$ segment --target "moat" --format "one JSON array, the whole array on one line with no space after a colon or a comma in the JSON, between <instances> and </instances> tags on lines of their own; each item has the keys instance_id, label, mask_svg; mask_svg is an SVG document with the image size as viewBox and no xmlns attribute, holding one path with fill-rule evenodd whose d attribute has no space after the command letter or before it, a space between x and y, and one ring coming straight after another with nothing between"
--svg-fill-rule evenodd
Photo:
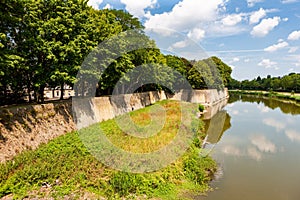
<instances>
[{"instance_id":1,"label":"moat","mask_svg":"<svg viewBox=\"0 0 300 200\"><path fill-rule=\"evenodd\" d=\"M224 110L215 115L210 121L207 121L208 143L205 148L219 164L220 168L216 175L215 179L211 184L215 191L208 193L207 197L200 196L195 199L218 200L244 200L251 199L262 200L275 199L279 200L300 199L299 185L300 179L300 158L299 154L300 150L300 107L294 104L265 98L260 98L253 96L239 96L233 95Z\"/></svg>"}]
</instances>

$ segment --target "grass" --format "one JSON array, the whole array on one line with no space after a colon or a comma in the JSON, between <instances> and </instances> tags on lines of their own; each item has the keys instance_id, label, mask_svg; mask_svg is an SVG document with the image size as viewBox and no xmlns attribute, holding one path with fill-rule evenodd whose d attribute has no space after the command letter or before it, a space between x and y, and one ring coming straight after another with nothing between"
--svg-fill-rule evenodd
<instances>
[{"instance_id":1,"label":"grass","mask_svg":"<svg viewBox=\"0 0 300 200\"><path fill-rule=\"evenodd\" d=\"M41 145L37 150L24 152L17 156L12 160L0 165L0 198L10 194L15 199L22 199L26 197L52 197L56 199L63 199L66 197L72 197L72 199L81 199L83 194L92 194L94 199L102 197L109 199L127 199L144 198L148 199L152 198L159 199L183 199L188 197L190 193L201 193L207 191L209 187L210 174L216 169L216 164L210 157L199 157L201 139L204 134L200 131L203 123L199 123L197 129L194 130L197 135L187 152L172 164L158 171L149 173L135 173L123 172L111 169L105 166L94 157L90 153L82 142L78 132L72 132L57 138L47 144ZM99 124L106 132L109 139L118 146L129 151L138 152L149 152L160 148L170 142L176 135L179 125L178 113L180 110L178 102L172 101L164 101L155 105L154 108L149 107L130 113L131 118L138 126L143 127L151 126L155 120L155 114L159 116L165 113L166 118L166 122L159 133L148 138L136 138L128 135L119 128L115 120L110 120ZM189 104L190 109L196 109L192 112L197 112L197 106ZM166 108L164 112L160 108Z\"/></svg>"}]
</instances>

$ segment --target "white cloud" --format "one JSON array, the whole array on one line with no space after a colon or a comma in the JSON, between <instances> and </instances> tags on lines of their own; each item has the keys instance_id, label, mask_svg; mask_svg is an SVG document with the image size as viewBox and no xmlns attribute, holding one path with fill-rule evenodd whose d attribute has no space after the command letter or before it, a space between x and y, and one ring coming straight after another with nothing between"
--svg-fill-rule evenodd
<instances>
[{"instance_id":1,"label":"white cloud","mask_svg":"<svg viewBox=\"0 0 300 200\"><path fill-rule=\"evenodd\" d=\"M265 17L267 13L267 11L262 8L259 9L259 10L250 15L249 23L252 24L258 23L261 19Z\"/></svg>"},{"instance_id":2,"label":"white cloud","mask_svg":"<svg viewBox=\"0 0 300 200\"><path fill-rule=\"evenodd\" d=\"M287 125L282 122L271 118L266 118L268 119L264 119L263 122L265 124L269 126L273 127L278 131L283 130L286 126Z\"/></svg>"},{"instance_id":3,"label":"white cloud","mask_svg":"<svg viewBox=\"0 0 300 200\"><path fill-rule=\"evenodd\" d=\"M298 131L292 130L286 130L285 133L290 140L292 141L296 141L300 142L300 133Z\"/></svg>"},{"instance_id":4,"label":"white cloud","mask_svg":"<svg viewBox=\"0 0 300 200\"><path fill-rule=\"evenodd\" d=\"M106 4L103 8L104 9L113 9L113 8L110 4Z\"/></svg>"},{"instance_id":5,"label":"white cloud","mask_svg":"<svg viewBox=\"0 0 300 200\"><path fill-rule=\"evenodd\" d=\"M188 33L188 37L196 41L201 41L205 36L205 31L199 28L194 28L193 30Z\"/></svg>"},{"instance_id":6,"label":"white cloud","mask_svg":"<svg viewBox=\"0 0 300 200\"><path fill-rule=\"evenodd\" d=\"M251 32L251 36L252 35L256 37L263 37L265 36L277 26L278 26L281 19L280 17L272 17L274 18L263 19L260 24L256 25Z\"/></svg>"},{"instance_id":7,"label":"white cloud","mask_svg":"<svg viewBox=\"0 0 300 200\"><path fill-rule=\"evenodd\" d=\"M271 109L261 104L260 104L256 107L263 113L268 113L270 110Z\"/></svg>"},{"instance_id":8,"label":"white cloud","mask_svg":"<svg viewBox=\"0 0 300 200\"><path fill-rule=\"evenodd\" d=\"M264 49L264 51L269 52L274 52L278 50L282 49L290 45L286 42L280 42L277 44L275 44Z\"/></svg>"},{"instance_id":9,"label":"white cloud","mask_svg":"<svg viewBox=\"0 0 300 200\"><path fill-rule=\"evenodd\" d=\"M183 40L183 41L176 42L176 43L172 45L172 48L181 49L179 48L184 48L188 46L188 41L187 40Z\"/></svg>"},{"instance_id":10,"label":"white cloud","mask_svg":"<svg viewBox=\"0 0 300 200\"><path fill-rule=\"evenodd\" d=\"M248 7L252 7L257 3L262 2L265 0L247 0L248 6Z\"/></svg>"},{"instance_id":11,"label":"white cloud","mask_svg":"<svg viewBox=\"0 0 300 200\"><path fill-rule=\"evenodd\" d=\"M144 17L146 13L145 14L145 9L148 8L152 8L157 4L157 0L120 0L121 2L121 3L125 4L125 8L128 12L137 17Z\"/></svg>"},{"instance_id":12,"label":"white cloud","mask_svg":"<svg viewBox=\"0 0 300 200\"><path fill-rule=\"evenodd\" d=\"M100 4L104 1L102 0L89 0L87 4L95 9L99 9Z\"/></svg>"},{"instance_id":13,"label":"white cloud","mask_svg":"<svg viewBox=\"0 0 300 200\"><path fill-rule=\"evenodd\" d=\"M239 115L239 111L237 110L233 110L232 113L234 115Z\"/></svg>"},{"instance_id":14,"label":"white cloud","mask_svg":"<svg viewBox=\"0 0 300 200\"><path fill-rule=\"evenodd\" d=\"M245 59L244 62L246 63L248 63L252 60L248 59Z\"/></svg>"},{"instance_id":15,"label":"white cloud","mask_svg":"<svg viewBox=\"0 0 300 200\"><path fill-rule=\"evenodd\" d=\"M288 39L289 40L299 40L300 38L300 31L293 31L293 32L289 34Z\"/></svg>"},{"instance_id":16,"label":"white cloud","mask_svg":"<svg viewBox=\"0 0 300 200\"><path fill-rule=\"evenodd\" d=\"M156 14L148 17L150 18L145 22L145 28L166 28L176 30L182 32L187 31L187 32L196 27L200 27L203 23L212 22L216 21L220 8L223 4L225 0L216 0L212 1L200 0L194 1L196 0L183 0L176 4L170 12L165 12L161 14ZM141 0L133 0L135 3ZM121 0L124 1L126 0Z\"/></svg>"},{"instance_id":17,"label":"white cloud","mask_svg":"<svg viewBox=\"0 0 300 200\"><path fill-rule=\"evenodd\" d=\"M276 148L275 144L274 144L265 137L266 136L258 135L260 136L255 136L251 138L251 143L255 146L262 152L267 152L265 153L271 152L269 153L274 153L276 152Z\"/></svg>"},{"instance_id":18,"label":"white cloud","mask_svg":"<svg viewBox=\"0 0 300 200\"><path fill-rule=\"evenodd\" d=\"M222 24L226 26L234 26L240 22L242 21L242 14L231 14L233 15L229 15L222 19Z\"/></svg>"},{"instance_id":19,"label":"white cloud","mask_svg":"<svg viewBox=\"0 0 300 200\"><path fill-rule=\"evenodd\" d=\"M228 64L232 64L240 61L240 58L236 57L233 57L235 58L231 58L233 59L227 62Z\"/></svg>"},{"instance_id":20,"label":"white cloud","mask_svg":"<svg viewBox=\"0 0 300 200\"><path fill-rule=\"evenodd\" d=\"M250 148L248 148L248 155L253 159L257 161L261 161L262 159L262 155L256 148L252 147Z\"/></svg>"},{"instance_id":21,"label":"white cloud","mask_svg":"<svg viewBox=\"0 0 300 200\"><path fill-rule=\"evenodd\" d=\"M233 57L233 62L239 62L241 60L237 57L235 57L234 59Z\"/></svg>"},{"instance_id":22,"label":"white cloud","mask_svg":"<svg viewBox=\"0 0 300 200\"><path fill-rule=\"evenodd\" d=\"M300 47L291 47L289 51L287 52L291 53L295 53L299 48Z\"/></svg>"},{"instance_id":23,"label":"white cloud","mask_svg":"<svg viewBox=\"0 0 300 200\"><path fill-rule=\"evenodd\" d=\"M274 68L274 69L278 70L277 63L278 62L274 62L269 59L263 59L259 64L258 62L258 66L261 66L266 68L266 69L270 68Z\"/></svg>"},{"instance_id":24,"label":"white cloud","mask_svg":"<svg viewBox=\"0 0 300 200\"><path fill-rule=\"evenodd\" d=\"M298 0L281 0L282 3L285 4L298 2Z\"/></svg>"},{"instance_id":25,"label":"white cloud","mask_svg":"<svg viewBox=\"0 0 300 200\"><path fill-rule=\"evenodd\" d=\"M238 156L242 156L242 154L240 150L236 147L229 145L228 146L224 146L222 149L222 152L227 155Z\"/></svg>"}]
</instances>

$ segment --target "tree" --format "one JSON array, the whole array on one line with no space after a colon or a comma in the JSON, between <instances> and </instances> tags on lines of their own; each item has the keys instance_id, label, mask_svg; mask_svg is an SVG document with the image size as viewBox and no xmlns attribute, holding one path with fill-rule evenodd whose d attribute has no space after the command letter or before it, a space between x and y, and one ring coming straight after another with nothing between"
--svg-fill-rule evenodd
<instances>
[{"instance_id":1,"label":"tree","mask_svg":"<svg viewBox=\"0 0 300 200\"><path fill-rule=\"evenodd\" d=\"M214 78L210 68L206 62L200 60L194 64L193 68L190 69L188 73L188 80L194 89L203 89L208 88L214 84Z\"/></svg>"},{"instance_id":2,"label":"tree","mask_svg":"<svg viewBox=\"0 0 300 200\"><path fill-rule=\"evenodd\" d=\"M23 88L24 76L24 71L26 71L26 68L23 64L23 59L18 55L18 51L16 49L16 45L15 41L18 33L21 21L20 17L23 13L22 9L23 5L19 0L4 0L0 2L0 59L0 98L3 103L7 103L11 100L15 101L19 101L22 96L24 92ZM11 91L15 91L14 93Z\"/></svg>"},{"instance_id":3,"label":"tree","mask_svg":"<svg viewBox=\"0 0 300 200\"><path fill-rule=\"evenodd\" d=\"M222 79L224 86L228 86L229 82L230 82L231 78L232 69L220 59L217 57L214 56L210 58L215 64L222 78Z\"/></svg>"}]
</instances>

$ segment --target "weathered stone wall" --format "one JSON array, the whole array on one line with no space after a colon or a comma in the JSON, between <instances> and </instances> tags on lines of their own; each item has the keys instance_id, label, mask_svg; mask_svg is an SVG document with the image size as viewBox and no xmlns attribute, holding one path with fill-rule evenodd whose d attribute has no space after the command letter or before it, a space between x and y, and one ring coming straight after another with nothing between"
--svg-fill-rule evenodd
<instances>
[{"instance_id":1,"label":"weathered stone wall","mask_svg":"<svg viewBox=\"0 0 300 200\"><path fill-rule=\"evenodd\" d=\"M0 108L0 162L10 159L17 154L25 150L37 148L39 145L66 133L75 130L75 125L72 116L72 108L71 101L66 102L60 102L41 105L30 105L14 107L4 108Z\"/></svg>"},{"instance_id":2,"label":"weathered stone wall","mask_svg":"<svg viewBox=\"0 0 300 200\"><path fill-rule=\"evenodd\" d=\"M110 119L112 119L117 116L130 112L130 111L140 109L159 101L167 99L165 92L150 92L140 93L121 95L117 95L106 97L91 98L79 99L74 99L73 102L74 119L76 122L78 129L92 125L92 124Z\"/></svg>"},{"instance_id":3,"label":"weathered stone wall","mask_svg":"<svg viewBox=\"0 0 300 200\"><path fill-rule=\"evenodd\" d=\"M46 143L50 140L71 131L88 126L95 123L110 119L122 114L145 107L161 100L170 99L205 104L208 109L213 109L216 103L227 98L228 94L227 90L223 91L211 90L197 90L193 91L182 91L174 95L169 95L164 92L151 92L113 96L95 98L73 99L73 102L68 101L38 105L31 105L15 107L0 108L0 162L10 159L18 153L28 149L35 149L42 143ZM76 121L76 128L74 121Z\"/></svg>"},{"instance_id":4,"label":"weathered stone wall","mask_svg":"<svg viewBox=\"0 0 300 200\"><path fill-rule=\"evenodd\" d=\"M188 91L190 90L184 90L177 93L173 96L170 98L176 100L186 101L194 103L199 103L203 104L207 106L213 105L219 102L228 98L229 96L228 89L226 88L223 90L219 91L215 89L205 90L194 90Z\"/></svg>"}]
</instances>

